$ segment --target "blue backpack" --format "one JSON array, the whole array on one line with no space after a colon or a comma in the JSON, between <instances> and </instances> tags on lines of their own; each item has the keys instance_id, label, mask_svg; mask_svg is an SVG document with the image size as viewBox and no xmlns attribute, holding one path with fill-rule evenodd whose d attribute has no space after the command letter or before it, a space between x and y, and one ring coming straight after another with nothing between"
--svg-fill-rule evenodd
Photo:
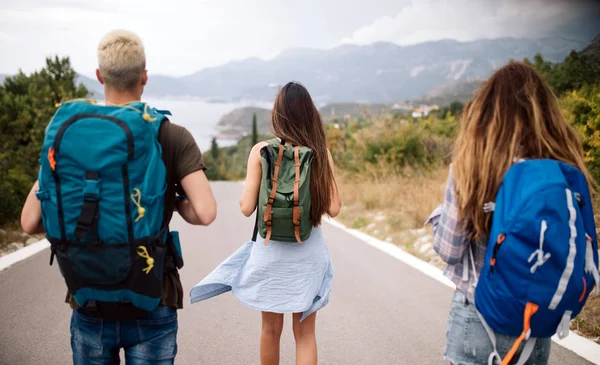
<instances>
[{"instance_id":1,"label":"blue backpack","mask_svg":"<svg viewBox=\"0 0 600 365\"><path fill-rule=\"evenodd\" d=\"M548 338L557 333L560 338L568 335L570 322L581 310L594 286L598 289L598 246L591 199L586 178L582 172L568 164L551 160L527 160L513 165L506 174L493 205L493 221L486 252L484 265L477 283L475 294L475 305L495 347L494 331L507 335L519 337L510 352L506 355L502 364L508 364L519 349L522 342L526 341L519 364L524 363L533 349L536 338ZM490 357L490 364L501 358L495 350Z\"/></svg>"},{"instance_id":2,"label":"blue backpack","mask_svg":"<svg viewBox=\"0 0 600 365\"><path fill-rule=\"evenodd\" d=\"M41 202L43 223L51 248L51 266L55 256L70 292L79 307L85 308L89 303L104 302L128 303L147 312L157 308L161 298L163 273L167 251L179 258L176 265L179 269L183 265L177 234L170 234L164 223L165 192L167 187L166 168L161 157L162 151L157 139L161 124L169 113L155 110L140 102L133 103L123 106L102 106L78 100L62 104L47 127L43 146L37 196Z\"/></svg>"}]
</instances>

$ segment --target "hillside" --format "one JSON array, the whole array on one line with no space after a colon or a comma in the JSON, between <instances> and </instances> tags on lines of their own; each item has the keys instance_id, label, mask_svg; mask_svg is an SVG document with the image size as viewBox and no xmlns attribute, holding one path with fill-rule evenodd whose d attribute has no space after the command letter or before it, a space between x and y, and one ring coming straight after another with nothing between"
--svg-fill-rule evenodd
<instances>
[{"instance_id":1,"label":"hillside","mask_svg":"<svg viewBox=\"0 0 600 365\"><path fill-rule=\"evenodd\" d=\"M586 48L581 51L581 54L588 56L596 57L600 57L600 34L598 34Z\"/></svg>"},{"instance_id":2,"label":"hillside","mask_svg":"<svg viewBox=\"0 0 600 365\"><path fill-rule=\"evenodd\" d=\"M448 105L454 101L459 101L465 103L470 100L478 87L483 83L484 79L473 78L475 79L469 79L457 81L452 81L433 88L426 94L424 96L413 101L414 104L419 104L423 103L427 104Z\"/></svg>"},{"instance_id":3,"label":"hillside","mask_svg":"<svg viewBox=\"0 0 600 365\"><path fill-rule=\"evenodd\" d=\"M586 44L560 38L530 39L501 38L468 42L449 40L436 41L407 46L385 43L377 43L363 46L353 45L344 45L325 50L307 49L290 49L269 60L255 58L227 63L221 66L204 69L186 77L176 78L152 75L146 89L146 95L157 96L167 96L190 95L195 97L231 100L272 100L275 91L269 84L281 85L291 80L297 80L306 85L317 103L345 102L349 101L390 103L420 97L434 88L449 82L477 78L485 78L510 59L522 59L540 53L549 61L561 61L572 49L581 50Z\"/></svg>"},{"instance_id":4,"label":"hillside","mask_svg":"<svg viewBox=\"0 0 600 365\"><path fill-rule=\"evenodd\" d=\"M331 103L333 104L328 104L320 108L319 111L324 122L332 121L334 119L340 120L349 117L355 119L367 119L371 117L375 117L379 115L391 112L390 106L386 104L348 103Z\"/></svg>"}]
</instances>

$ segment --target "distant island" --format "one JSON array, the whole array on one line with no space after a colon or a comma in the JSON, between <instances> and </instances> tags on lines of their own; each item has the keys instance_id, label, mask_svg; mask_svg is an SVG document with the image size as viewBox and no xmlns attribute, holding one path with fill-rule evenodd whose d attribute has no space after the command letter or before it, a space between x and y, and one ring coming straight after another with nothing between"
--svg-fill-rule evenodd
<instances>
[{"instance_id":1,"label":"distant island","mask_svg":"<svg viewBox=\"0 0 600 365\"><path fill-rule=\"evenodd\" d=\"M258 133L261 135L266 135L270 134L270 130L271 110L263 108L253 107L243 107L241 108L237 108L222 116L219 120L216 127L218 139L231 140L238 140L250 133L252 124L253 115L256 114L257 118L257 123Z\"/></svg>"}]
</instances>

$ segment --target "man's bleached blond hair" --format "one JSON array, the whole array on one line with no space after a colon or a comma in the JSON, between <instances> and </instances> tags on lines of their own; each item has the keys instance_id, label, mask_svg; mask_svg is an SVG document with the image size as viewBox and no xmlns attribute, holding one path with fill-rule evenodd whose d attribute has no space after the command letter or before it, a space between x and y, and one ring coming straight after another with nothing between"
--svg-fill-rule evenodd
<instances>
[{"instance_id":1,"label":"man's bleached blond hair","mask_svg":"<svg viewBox=\"0 0 600 365\"><path fill-rule=\"evenodd\" d=\"M144 70L146 66L146 60L144 48L142 41L136 34L125 30L114 30L105 35L98 45L98 59L99 69L106 85L114 88L120 91L130 90L139 85Z\"/></svg>"}]
</instances>

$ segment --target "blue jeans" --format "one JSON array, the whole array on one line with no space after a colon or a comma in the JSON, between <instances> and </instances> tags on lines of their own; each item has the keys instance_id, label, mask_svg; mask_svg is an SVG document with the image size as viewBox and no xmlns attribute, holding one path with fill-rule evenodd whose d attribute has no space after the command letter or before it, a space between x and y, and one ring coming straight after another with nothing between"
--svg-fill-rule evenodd
<instances>
[{"instance_id":1,"label":"blue jeans","mask_svg":"<svg viewBox=\"0 0 600 365\"><path fill-rule=\"evenodd\" d=\"M475 305L469 302L463 293L456 291L452 300L452 306L449 315L447 329L447 344L444 357L455 365L487 365L489 356L493 351L493 346L486 331L477 314ZM537 339L535 347L526 365L547 365L550 354L551 338ZM496 333L497 351L503 357L508 353L517 338ZM524 345L521 343L520 348L510 364L514 364L518 360Z\"/></svg>"},{"instance_id":2,"label":"blue jeans","mask_svg":"<svg viewBox=\"0 0 600 365\"><path fill-rule=\"evenodd\" d=\"M71 343L74 365L111 365L120 363L119 354L120 349L124 348L126 365L172 365L177 352L176 338L178 326L176 309L168 307L159 307L147 317L138 320L116 321L105 320L74 310L71 319Z\"/></svg>"}]
</instances>

